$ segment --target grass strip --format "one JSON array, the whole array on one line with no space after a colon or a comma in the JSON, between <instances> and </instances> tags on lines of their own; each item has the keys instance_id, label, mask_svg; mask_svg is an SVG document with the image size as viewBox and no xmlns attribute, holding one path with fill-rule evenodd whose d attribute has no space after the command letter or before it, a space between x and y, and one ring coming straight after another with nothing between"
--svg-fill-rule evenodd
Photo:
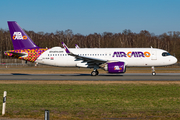
<instances>
[{"instance_id":1,"label":"grass strip","mask_svg":"<svg viewBox=\"0 0 180 120\"><path fill-rule=\"evenodd\" d=\"M46 109L50 111L50 119L110 119L122 118L137 119L180 119L180 84L129 84L111 84L0 84L0 93L4 94L3 91L7 91L7 98L6 117L14 117L25 118L23 117L32 118L37 118L44 119L44 112ZM2 104L0 104L0 108L2 108Z\"/></svg>"}]
</instances>

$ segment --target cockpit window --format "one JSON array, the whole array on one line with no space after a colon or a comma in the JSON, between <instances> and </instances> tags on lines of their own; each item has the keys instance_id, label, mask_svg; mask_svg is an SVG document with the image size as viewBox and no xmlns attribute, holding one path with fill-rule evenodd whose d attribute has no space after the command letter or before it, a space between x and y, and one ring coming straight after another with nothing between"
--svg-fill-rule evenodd
<instances>
[{"instance_id":1,"label":"cockpit window","mask_svg":"<svg viewBox=\"0 0 180 120\"><path fill-rule=\"evenodd\" d=\"M163 52L162 55L163 56L169 56L171 54L167 52Z\"/></svg>"}]
</instances>

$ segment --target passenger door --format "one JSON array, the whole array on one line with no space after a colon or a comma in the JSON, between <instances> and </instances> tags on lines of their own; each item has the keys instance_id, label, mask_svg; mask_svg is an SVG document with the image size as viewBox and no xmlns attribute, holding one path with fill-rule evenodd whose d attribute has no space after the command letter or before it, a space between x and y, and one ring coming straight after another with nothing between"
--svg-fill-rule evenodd
<instances>
[{"instance_id":1,"label":"passenger door","mask_svg":"<svg viewBox=\"0 0 180 120\"><path fill-rule=\"evenodd\" d=\"M151 50L151 60L157 60L157 51L155 50Z\"/></svg>"}]
</instances>

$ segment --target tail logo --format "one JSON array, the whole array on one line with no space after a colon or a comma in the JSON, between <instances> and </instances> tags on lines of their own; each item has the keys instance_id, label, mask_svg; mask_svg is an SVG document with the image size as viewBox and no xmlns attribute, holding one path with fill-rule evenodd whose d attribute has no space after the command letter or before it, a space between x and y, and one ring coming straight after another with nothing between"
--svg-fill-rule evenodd
<instances>
[{"instance_id":1,"label":"tail logo","mask_svg":"<svg viewBox=\"0 0 180 120\"><path fill-rule=\"evenodd\" d=\"M26 40L27 38L27 36L22 36L22 33L20 32L14 32L13 36L13 40Z\"/></svg>"},{"instance_id":2,"label":"tail logo","mask_svg":"<svg viewBox=\"0 0 180 120\"><path fill-rule=\"evenodd\" d=\"M67 49L65 45L63 43L63 48L64 46L66 53L67 51Z\"/></svg>"}]
</instances>

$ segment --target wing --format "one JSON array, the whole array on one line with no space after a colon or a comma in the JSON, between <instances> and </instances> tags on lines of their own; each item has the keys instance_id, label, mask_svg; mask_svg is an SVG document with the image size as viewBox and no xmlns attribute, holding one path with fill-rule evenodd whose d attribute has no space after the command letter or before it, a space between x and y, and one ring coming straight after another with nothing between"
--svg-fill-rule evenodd
<instances>
[{"instance_id":1,"label":"wing","mask_svg":"<svg viewBox=\"0 0 180 120\"><path fill-rule=\"evenodd\" d=\"M76 61L81 60L83 60L83 62L94 63L104 63L108 61L106 60L95 58L89 57L81 56L71 53L68 55L73 56L76 58Z\"/></svg>"},{"instance_id":2,"label":"wing","mask_svg":"<svg viewBox=\"0 0 180 120\"><path fill-rule=\"evenodd\" d=\"M76 58L76 61L82 60L82 64L83 62L87 62L89 66L90 65L94 65L92 64L96 65L100 65L107 62L107 60L106 60L95 58L83 56L78 55L71 52L70 51L66 45L62 42L62 44L67 54Z\"/></svg>"}]
</instances>

